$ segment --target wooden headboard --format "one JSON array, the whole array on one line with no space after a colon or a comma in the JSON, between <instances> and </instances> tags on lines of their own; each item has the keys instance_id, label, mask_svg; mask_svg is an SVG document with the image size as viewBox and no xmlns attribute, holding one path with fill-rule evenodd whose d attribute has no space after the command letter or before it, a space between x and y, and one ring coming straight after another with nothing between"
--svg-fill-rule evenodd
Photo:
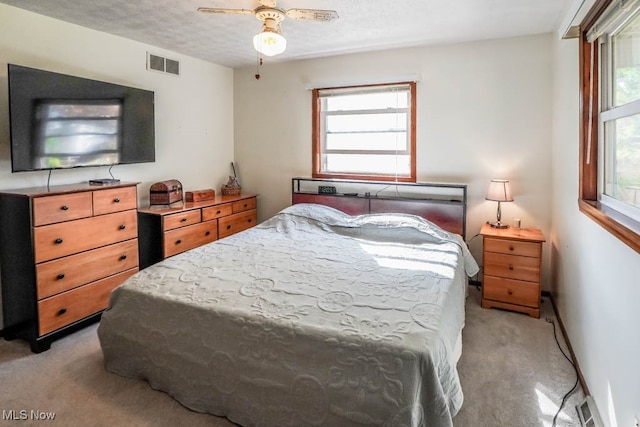
<instances>
[{"instance_id":1,"label":"wooden headboard","mask_svg":"<svg viewBox=\"0 0 640 427\"><path fill-rule=\"evenodd\" d=\"M292 178L292 204L305 203L315 203L332 207L352 215L357 215L371 213L405 213L417 215L426 219L446 230L466 237L466 220L467 188L466 184L418 183L382 182L374 181L338 180L309 178Z\"/></svg>"}]
</instances>

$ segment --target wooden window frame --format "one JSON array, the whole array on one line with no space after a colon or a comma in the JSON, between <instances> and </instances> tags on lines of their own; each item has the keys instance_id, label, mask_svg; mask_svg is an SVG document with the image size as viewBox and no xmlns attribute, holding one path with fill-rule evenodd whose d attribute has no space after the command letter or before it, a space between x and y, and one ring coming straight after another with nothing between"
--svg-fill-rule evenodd
<instances>
[{"instance_id":1,"label":"wooden window frame","mask_svg":"<svg viewBox=\"0 0 640 427\"><path fill-rule=\"evenodd\" d=\"M593 41L597 48L592 49L592 43L587 42L587 33L599 17L614 0L598 0L587 14L580 26L581 31L579 53L580 85L580 131L579 140L580 144L579 167L579 210L634 250L640 254L640 223L618 211L599 202L598 183L599 162L598 155L601 142L598 138L599 132L599 110L600 106L599 93L599 57L598 40ZM596 65L591 73L591 62Z\"/></svg>"},{"instance_id":2,"label":"wooden window frame","mask_svg":"<svg viewBox=\"0 0 640 427\"><path fill-rule=\"evenodd\" d=\"M382 181L416 182L416 82L394 82L396 83L375 84L355 86L313 89L312 94L312 177L314 178L367 180ZM342 89L392 86L398 85L409 85L410 97L410 118L411 122L409 140L411 154L410 155L410 176L404 177L398 177L389 175L359 174L352 174L326 173L321 171L321 108L321 99L319 95L320 91L330 89Z\"/></svg>"}]
</instances>

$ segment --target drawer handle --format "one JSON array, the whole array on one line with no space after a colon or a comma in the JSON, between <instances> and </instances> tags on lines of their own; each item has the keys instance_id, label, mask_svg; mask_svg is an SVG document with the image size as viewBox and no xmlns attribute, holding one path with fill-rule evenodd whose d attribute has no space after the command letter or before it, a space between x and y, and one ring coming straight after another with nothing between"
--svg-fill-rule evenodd
<instances>
[{"instance_id":1,"label":"drawer handle","mask_svg":"<svg viewBox=\"0 0 640 427\"><path fill-rule=\"evenodd\" d=\"M231 225L227 225L226 229L228 230L231 229Z\"/></svg>"},{"instance_id":2,"label":"drawer handle","mask_svg":"<svg viewBox=\"0 0 640 427\"><path fill-rule=\"evenodd\" d=\"M180 239L176 241L176 244L181 244L182 242Z\"/></svg>"},{"instance_id":3,"label":"drawer handle","mask_svg":"<svg viewBox=\"0 0 640 427\"><path fill-rule=\"evenodd\" d=\"M251 223L252 221L252 219L248 219L248 222Z\"/></svg>"},{"instance_id":4,"label":"drawer handle","mask_svg":"<svg viewBox=\"0 0 640 427\"><path fill-rule=\"evenodd\" d=\"M512 265L510 265L508 266L509 270L513 271L514 270L514 266Z\"/></svg>"},{"instance_id":5,"label":"drawer handle","mask_svg":"<svg viewBox=\"0 0 640 427\"><path fill-rule=\"evenodd\" d=\"M57 280L61 280L64 279L65 275L64 273L61 273L57 275Z\"/></svg>"},{"instance_id":6,"label":"drawer handle","mask_svg":"<svg viewBox=\"0 0 640 427\"><path fill-rule=\"evenodd\" d=\"M248 204L244 204L245 209L247 206L248 208Z\"/></svg>"},{"instance_id":7,"label":"drawer handle","mask_svg":"<svg viewBox=\"0 0 640 427\"><path fill-rule=\"evenodd\" d=\"M55 244L59 244L63 243L63 239L61 238L56 238L54 242Z\"/></svg>"},{"instance_id":8,"label":"drawer handle","mask_svg":"<svg viewBox=\"0 0 640 427\"><path fill-rule=\"evenodd\" d=\"M63 308L60 309L57 314L59 316L64 315L67 311L67 309L63 307Z\"/></svg>"},{"instance_id":9,"label":"drawer handle","mask_svg":"<svg viewBox=\"0 0 640 427\"><path fill-rule=\"evenodd\" d=\"M513 291L510 289L508 289L508 295L513 295Z\"/></svg>"},{"instance_id":10,"label":"drawer handle","mask_svg":"<svg viewBox=\"0 0 640 427\"><path fill-rule=\"evenodd\" d=\"M187 220L186 216L185 218L183 218L182 217L181 222L186 222Z\"/></svg>"},{"instance_id":11,"label":"drawer handle","mask_svg":"<svg viewBox=\"0 0 640 427\"><path fill-rule=\"evenodd\" d=\"M63 205L62 207L61 205L61 210L65 211L69 209L69 206L67 205Z\"/></svg>"},{"instance_id":12,"label":"drawer handle","mask_svg":"<svg viewBox=\"0 0 640 427\"><path fill-rule=\"evenodd\" d=\"M205 235L208 236L210 235L210 231L206 231Z\"/></svg>"},{"instance_id":13,"label":"drawer handle","mask_svg":"<svg viewBox=\"0 0 640 427\"><path fill-rule=\"evenodd\" d=\"M126 227L126 225L125 224L121 224L119 227L120 230L124 230Z\"/></svg>"},{"instance_id":14,"label":"drawer handle","mask_svg":"<svg viewBox=\"0 0 640 427\"><path fill-rule=\"evenodd\" d=\"M114 201L114 203L119 203L120 201L120 199L119 198L115 198Z\"/></svg>"},{"instance_id":15,"label":"drawer handle","mask_svg":"<svg viewBox=\"0 0 640 427\"><path fill-rule=\"evenodd\" d=\"M514 251L515 247L514 249L514 246L510 245L509 248L510 251Z\"/></svg>"},{"instance_id":16,"label":"drawer handle","mask_svg":"<svg viewBox=\"0 0 640 427\"><path fill-rule=\"evenodd\" d=\"M124 254L120 256L120 260L125 260L127 259L127 255L125 254Z\"/></svg>"},{"instance_id":17,"label":"drawer handle","mask_svg":"<svg viewBox=\"0 0 640 427\"><path fill-rule=\"evenodd\" d=\"M221 212L219 209L216 214L218 215L222 213Z\"/></svg>"}]
</instances>

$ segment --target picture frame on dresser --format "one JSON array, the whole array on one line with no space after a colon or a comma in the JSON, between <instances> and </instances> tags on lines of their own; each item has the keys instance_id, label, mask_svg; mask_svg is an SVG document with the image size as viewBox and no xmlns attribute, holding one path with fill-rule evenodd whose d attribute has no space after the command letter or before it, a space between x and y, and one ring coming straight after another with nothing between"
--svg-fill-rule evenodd
<instances>
[{"instance_id":1,"label":"picture frame on dresser","mask_svg":"<svg viewBox=\"0 0 640 427\"><path fill-rule=\"evenodd\" d=\"M53 341L100 319L101 314L108 304L110 292L138 270L137 182L122 182L106 185L92 185L88 183L0 191L0 211L4 214L0 225L0 271L2 282L3 323L5 340L20 338L29 341L32 351L38 353L49 349Z\"/></svg>"}]
</instances>

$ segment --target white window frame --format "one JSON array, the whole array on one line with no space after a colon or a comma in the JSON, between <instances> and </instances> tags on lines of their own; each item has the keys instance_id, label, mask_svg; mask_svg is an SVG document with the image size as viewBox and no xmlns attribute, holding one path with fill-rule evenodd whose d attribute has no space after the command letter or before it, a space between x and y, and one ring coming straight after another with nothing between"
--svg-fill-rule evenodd
<instances>
[{"instance_id":1,"label":"white window frame","mask_svg":"<svg viewBox=\"0 0 640 427\"><path fill-rule=\"evenodd\" d=\"M416 150L415 137L416 115L416 82L398 82L386 84L333 88L313 89L313 169L312 176L318 178L338 178L376 180L388 180L412 182L416 182ZM325 125L327 118L347 114L387 114L397 112L407 112L406 134L407 142L404 150L353 150L327 149L327 142ZM398 155L409 156L410 165L408 174L400 174L378 173L364 174L360 172L332 172L326 171L323 161L325 154L345 154ZM383 92L393 90L398 88L408 91L409 97L409 103L407 108L393 108L340 111L326 111L323 107L323 100L334 94L365 93Z\"/></svg>"},{"instance_id":2,"label":"white window frame","mask_svg":"<svg viewBox=\"0 0 640 427\"><path fill-rule=\"evenodd\" d=\"M614 102L615 78L613 43L613 38L623 29L625 24L640 12L640 2L633 0L630 8L628 2L625 10L621 11L615 2L610 8L609 13L605 12L589 36L593 39L597 38L597 45L599 49L599 65L600 74L599 95L601 102L599 115L598 140L598 199L600 203L636 221L640 221L640 208L629 204L606 194L607 182L606 171L613 166L611 159L613 149L612 144L607 144L607 140L615 137L612 127L607 127L608 122L612 124L617 120L640 114L640 99L617 107Z\"/></svg>"}]
</instances>

